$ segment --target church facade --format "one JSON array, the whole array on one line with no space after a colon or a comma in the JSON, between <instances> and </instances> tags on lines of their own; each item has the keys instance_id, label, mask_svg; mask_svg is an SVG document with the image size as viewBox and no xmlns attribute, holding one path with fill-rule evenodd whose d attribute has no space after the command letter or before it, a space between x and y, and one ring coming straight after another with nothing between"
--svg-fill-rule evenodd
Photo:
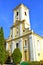
<instances>
[{"instance_id":1,"label":"church facade","mask_svg":"<svg viewBox=\"0 0 43 65\"><path fill-rule=\"evenodd\" d=\"M14 11L13 24L11 28L10 29L10 36L9 36L7 40L6 38L6 50L8 50L10 54L10 56L13 52L15 48L19 48L22 54L22 61L38 61L43 60L43 37L42 37L39 35L35 33L31 30L30 21L29 14L29 10L25 5L21 4L20 5L16 7L13 11Z\"/></svg>"}]
</instances>

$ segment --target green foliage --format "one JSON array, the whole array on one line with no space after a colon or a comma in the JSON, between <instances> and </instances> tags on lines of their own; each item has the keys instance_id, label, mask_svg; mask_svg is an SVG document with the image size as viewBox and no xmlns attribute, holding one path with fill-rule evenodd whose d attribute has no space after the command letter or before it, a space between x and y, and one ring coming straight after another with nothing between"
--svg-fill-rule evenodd
<instances>
[{"instance_id":1,"label":"green foliage","mask_svg":"<svg viewBox=\"0 0 43 65\"><path fill-rule=\"evenodd\" d=\"M5 51L5 63L7 63L9 59L8 60L9 54L9 52L7 51Z\"/></svg>"},{"instance_id":2,"label":"green foliage","mask_svg":"<svg viewBox=\"0 0 43 65\"><path fill-rule=\"evenodd\" d=\"M22 55L19 48L16 48L13 53L12 56L14 64L20 63L22 56Z\"/></svg>"},{"instance_id":3,"label":"green foliage","mask_svg":"<svg viewBox=\"0 0 43 65\"><path fill-rule=\"evenodd\" d=\"M5 63L9 63L8 64L11 62L11 58L8 51L6 51Z\"/></svg>"},{"instance_id":4,"label":"green foliage","mask_svg":"<svg viewBox=\"0 0 43 65\"><path fill-rule=\"evenodd\" d=\"M0 29L0 45L3 46L4 44L4 34L2 26Z\"/></svg>"},{"instance_id":5,"label":"green foliage","mask_svg":"<svg viewBox=\"0 0 43 65\"><path fill-rule=\"evenodd\" d=\"M5 62L7 64L11 63L11 59L9 55Z\"/></svg>"},{"instance_id":6,"label":"green foliage","mask_svg":"<svg viewBox=\"0 0 43 65\"><path fill-rule=\"evenodd\" d=\"M19 65L43 65L43 61L31 61L29 62L23 62Z\"/></svg>"},{"instance_id":7,"label":"green foliage","mask_svg":"<svg viewBox=\"0 0 43 65\"><path fill-rule=\"evenodd\" d=\"M11 59L9 55L6 61L7 64L11 63Z\"/></svg>"},{"instance_id":8,"label":"green foliage","mask_svg":"<svg viewBox=\"0 0 43 65\"><path fill-rule=\"evenodd\" d=\"M43 62L39 61L33 61L28 63L30 64L28 65L43 65Z\"/></svg>"},{"instance_id":9,"label":"green foliage","mask_svg":"<svg viewBox=\"0 0 43 65\"><path fill-rule=\"evenodd\" d=\"M6 58L5 53L4 42L4 34L2 26L0 29L0 63L3 64L4 64L5 60L5 56Z\"/></svg>"},{"instance_id":10,"label":"green foliage","mask_svg":"<svg viewBox=\"0 0 43 65\"><path fill-rule=\"evenodd\" d=\"M23 62L19 65L29 65L29 63L27 62Z\"/></svg>"}]
</instances>

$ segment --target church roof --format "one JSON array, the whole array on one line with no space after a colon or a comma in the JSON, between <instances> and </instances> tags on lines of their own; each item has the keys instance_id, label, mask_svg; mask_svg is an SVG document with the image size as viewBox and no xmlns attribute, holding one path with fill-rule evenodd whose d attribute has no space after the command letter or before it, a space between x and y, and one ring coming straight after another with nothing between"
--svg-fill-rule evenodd
<instances>
[{"instance_id":1,"label":"church roof","mask_svg":"<svg viewBox=\"0 0 43 65\"><path fill-rule=\"evenodd\" d=\"M21 5L22 6L26 8L26 9L30 9L28 8L23 4L18 4L20 5L16 6L17 7L12 10L14 10L18 9Z\"/></svg>"},{"instance_id":2,"label":"church roof","mask_svg":"<svg viewBox=\"0 0 43 65\"><path fill-rule=\"evenodd\" d=\"M40 35L34 32L31 32L38 37L42 38L43 40L43 36Z\"/></svg>"}]
</instances>

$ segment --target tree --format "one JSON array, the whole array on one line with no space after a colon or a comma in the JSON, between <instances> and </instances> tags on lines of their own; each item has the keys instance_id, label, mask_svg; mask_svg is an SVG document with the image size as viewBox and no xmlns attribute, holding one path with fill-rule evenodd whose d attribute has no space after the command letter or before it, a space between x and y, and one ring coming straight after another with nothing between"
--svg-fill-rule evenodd
<instances>
[{"instance_id":1,"label":"tree","mask_svg":"<svg viewBox=\"0 0 43 65\"><path fill-rule=\"evenodd\" d=\"M10 63L11 61L11 59L8 51L4 52L6 53L5 56L6 56L5 59L5 63Z\"/></svg>"},{"instance_id":2,"label":"tree","mask_svg":"<svg viewBox=\"0 0 43 65\"><path fill-rule=\"evenodd\" d=\"M20 63L22 56L22 55L19 48L16 48L13 53L12 55L13 61L15 65L19 63Z\"/></svg>"},{"instance_id":3,"label":"tree","mask_svg":"<svg viewBox=\"0 0 43 65\"><path fill-rule=\"evenodd\" d=\"M1 65L3 65L5 62L6 54L4 46L4 34L2 26L0 29L0 61Z\"/></svg>"}]
</instances>

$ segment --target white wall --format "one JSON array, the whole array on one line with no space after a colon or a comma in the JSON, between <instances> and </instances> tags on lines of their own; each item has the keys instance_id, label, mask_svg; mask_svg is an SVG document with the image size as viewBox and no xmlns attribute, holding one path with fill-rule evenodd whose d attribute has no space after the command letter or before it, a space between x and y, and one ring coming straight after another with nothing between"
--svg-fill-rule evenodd
<instances>
[{"instance_id":1,"label":"white wall","mask_svg":"<svg viewBox=\"0 0 43 65\"><path fill-rule=\"evenodd\" d=\"M30 26L30 22L29 13L29 9L26 9L26 8L22 6L20 7L15 10L14 11L14 16L13 19L14 17L14 22L17 20L23 21L21 20L26 20L26 21L29 25ZM18 16L16 15L17 13L18 11ZM26 13L28 15L25 15L25 11ZM31 27L29 27L29 28L30 28Z\"/></svg>"},{"instance_id":2,"label":"white wall","mask_svg":"<svg viewBox=\"0 0 43 65\"><path fill-rule=\"evenodd\" d=\"M12 39L16 38L15 37L15 28L12 28Z\"/></svg>"},{"instance_id":3,"label":"white wall","mask_svg":"<svg viewBox=\"0 0 43 65\"><path fill-rule=\"evenodd\" d=\"M20 35L21 37L23 32L22 28L22 24L20 24Z\"/></svg>"},{"instance_id":4,"label":"white wall","mask_svg":"<svg viewBox=\"0 0 43 65\"><path fill-rule=\"evenodd\" d=\"M6 44L6 50L8 50L8 46L9 46L7 42Z\"/></svg>"},{"instance_id":5,"label":"white wall","mask_svg":"<svg viewBox=\"0 0 43 65\"><path fill-rule=\"evenodd\" d=\"M35 35L31 35L29 36L30 44L30 49L31 61L38 61L38 57L37 50L37 40L35 39L37 39Z\"/></svg>"},{"instance_id":6,"label":"white wall","mask_svg":"<svg viewBox=\"0 0 43 65\"><path fill-rule=\"evenodd\" d=\"M19 46L21 53L22 51L22 45L23 47L22 42L22 37L19 42Z\"/></svg>"},{"instance_id":7,"label":"white wall","mask_svg":"<svg viewBox=\"0 0 43 65\"><path fill-rule=\"evenodd\" d=\"M38 59L37 55L38 57L37 52L37 40L35 39L37 39L35 35L32 35L33 44L32 42L33 46L33 52L34 56L33 54L34 58L34 61L37 61Z\"/></svg>"},{"instance_id":8,"label":"white wall","mask_svg":"<svg viewBox=\"0 0 43 65\"><path fill-rule=\"evenodd\" d=\"M33 61L38 61L43 60L42 55L43 57L43 39L39 37L36 35L31 35L29 36L30 44L30 52L31 60L32 62L32 57L33 57ZM40 55L41 56L38 56L38 52ZM33 53L33 56L32 55Z\"/></svg>"},{"instance_id":9,"label":"white wall","mask_svg":"<svg viewBox=\"0 0 43 65\"><path fill-rule=\"evenodd\" d=\"M16 45L14 41L12 41L11 46L11 50L12 54L13 52L16 47Z\"/></svg>"},{"instance_id":10,"label":"white wall","mask_svg":"<svg viewBox=\"0 0 43 65\"><path fill-rule=\"evenodd\" d=\"M33 61L34 59L33 49L33 45L32 36L31 34L29 37L30 49L30 61Z\"/></svg>"}]
</instances>

